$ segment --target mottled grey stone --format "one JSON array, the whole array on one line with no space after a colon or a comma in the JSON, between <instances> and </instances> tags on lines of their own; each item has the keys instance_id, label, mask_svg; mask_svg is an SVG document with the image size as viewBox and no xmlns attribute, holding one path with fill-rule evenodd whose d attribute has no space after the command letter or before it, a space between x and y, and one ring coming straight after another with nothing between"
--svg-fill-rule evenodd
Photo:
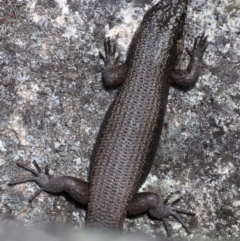
<instances>
[{"instance_id":1,"label":"mottled grey stone","mask_svg":"<svg viewBox=\"0 0 240 241\"><path fill-rule=\"evenodd\" d=\"M148 6L150 1L107 0L69 1L22 0L24 1L0 1L0 189L0 212L3 222L10 223L18 221L28 226L37 226L41 223L59 223L79 227L84 226L85 210L67 195L50 195L42 192L30 205L27 200L38 187L30 183L9 187L8 182L30 174L17 167L16 162L30 163L35 159L42 168L48 163L53 175L63 174L76 176L87 180L91 152L101 123L108 107L116 94L116 89L104 89L101 79L102 62L98 59L98 51L103 49L103 39L107 36L116 37L123 61L130 40ZM171 219L173 230L173 240L200 240L205 239L238 240L240 231L240 55L240 4L239 0L225 1L215 1L199 0L190 2L188 13L185 46L191 48L195 37L205 31L208 36L209 45L204 56L204 67L197 86L188 92L177 89L171 89L163 133L154 165L148 178L141 190L157 191L164 197L171 193L173 199L181 195L183 199L179 207L197 212L195 217L183 217L193 234L188 236L180 224ZM124 226L126 231L146 234L150 237L154 236L167 237L161 221L151 221L146 215L133 219L127 219ZM185 67L188 61L188 56L184 53L180 66Z\"/></svg>"}]
</instances>

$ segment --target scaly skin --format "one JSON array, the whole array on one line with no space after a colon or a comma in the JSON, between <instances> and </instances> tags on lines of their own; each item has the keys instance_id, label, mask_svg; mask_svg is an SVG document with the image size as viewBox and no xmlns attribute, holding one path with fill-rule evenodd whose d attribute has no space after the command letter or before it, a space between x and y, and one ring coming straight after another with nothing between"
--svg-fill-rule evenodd
<instances>
[{"instance_id":1,"label":"scaly skin","mask_svg":"<svg viewBox=\"0 0 240 241\"><path fill-rule=\"evenodd\" d=\"M168 93L170 84L169 80L169 76L176 64L176 60L178 53L176 46L182 35L186 11L187 1L161 1L146 13L140 26L134 37L129 50L125 66L127 70L125 76L121 73L124 78L118 94L109 109L104 120L97 140L92 158L90 177L90 188L88 210L87 225L100 227L121 228L127 213L127 209L133 197L148 174L153 162L163 124ZM106 70L104 77L107 83L114 82L112 73L116 72L117 66L114 60L115 46L112 51L110 41L106 40L105 45L106 59L100 53L100 57L105 60ZM108 77L109 68L111 71Z\"/></svg>"},{"instance_id":2,"label":"scaly skin","mask_svg":"<svg viewBox=\"0 0 240 241\"><path fill-rule=\"evenodd\" d=\"M134 215L148 211L153 218L163 220L169 237L171 235L166 218L173 216L181 223L188 233L190 232L177 213L182 213L190 215L195 215L193 213L172 207L181 199L179 199L168 205L156 193L136 193L145 180L152 165L162 129L170 84L175 84L183 86L194 86L200 73L202 58L206 48L206 38L203 34L199 40L195 40L193 50L186 50L190 56L190 62L186 71L175 69L183 47L183 32L188 0L162 0L147 12L130 45L127 58L125 64L118 64L119 57L115 57L116 53L116 45L112 45L109 39L104 41L105 57L100 52L100 58L106 63L103 75L105 84L110 86L121 84L119 92L110 107L105 117L98 136L91 159L90 177L89 184L77 178L68 176L56 177L50 177L46 168L45 175L35 161L34 163L38 172L18 162L19 166L33 173L35 177L27 178L10 183L14 185L23 182L34 181L41 187L30 200L36 197L41 191L54 192L67 192L79 202L88 206L86 225L106 229L121 229L126 215Z\"/></svg>"}]
</instances>

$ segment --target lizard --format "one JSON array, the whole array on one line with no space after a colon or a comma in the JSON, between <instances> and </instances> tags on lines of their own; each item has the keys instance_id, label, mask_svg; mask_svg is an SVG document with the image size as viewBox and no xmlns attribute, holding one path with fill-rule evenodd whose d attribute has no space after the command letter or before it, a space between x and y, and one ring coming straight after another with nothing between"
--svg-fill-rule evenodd
<instances>
[{"instance_id":1,"label":"lizard","mask_svg":"<svg viewBox=\"0 0 240 241\"><path fill-rule=\"evenodd\" d=\"M183 49L186 13L187 13L188 0L161 0L147 11L130 44L125 62L120 64L116 49L116 43L107 38L104 41L105 56L99 51L99 56L104 62L103 81L108 86L119 86L119 90L108 110L102 124L91 156L89 182L70 176L51 176L47 165L44 173L34 160L36 170L18 162L18 166L31 172L34 176L11 182L10 185L31 181L37 183L41 188L35 192L30 201L43 191L53 193L66 192L78 202L87 206L86 226L104 229L122 229L124 221L127 215L135 215L147 212L154 219L163 221L169 237L171 233L167 219L170 215L178 220L189 234L190 232L178 213L194 215L194 213L174 207L180 198L169 204L158 194L151 192L137 193L148 175L154 159L163 126L169 90L170 86L175 85L189 87L194 87L200 75L203 55L207 47L207 36L203 34L196 38L192 50L186 49L190 59L188 66L185 71L177 68Z\"/></svg>"}]
</instances>

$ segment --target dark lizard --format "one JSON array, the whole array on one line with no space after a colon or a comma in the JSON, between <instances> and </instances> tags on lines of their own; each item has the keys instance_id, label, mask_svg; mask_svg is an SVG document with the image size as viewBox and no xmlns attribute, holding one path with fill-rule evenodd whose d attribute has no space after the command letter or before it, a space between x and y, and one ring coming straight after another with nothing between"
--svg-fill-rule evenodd
<instances>
[{"instance_id":1,"label":"dark lizard","mask_svg":"<svg viewBox=\"0 0 240 241\"><path fill-rule=\"evenodd\" d=\"M168 234L171 235L166 218L170 216L174 217L181 223L188 233L190 232L177 213L182 213L190 215L195 214L173 207L179 199L168 205L162 199L159 195L152 192L136 193L148 175L153 162L163 125L169 88L172 85L177 85L190 87L194 86L199 76L202 63L202 57L205 51L207 38L203 34L199 39L195 39L194 47L191 51L186 49L191 59L186 70L175 69L178 63L183 49L184 29L188 0L162 0L150 9L145 15L131 42L125 64L119 64L119 57L116 57L116 44L112 45L109 39L104 41L105 57L100 53L100 57L105 63L103 78L106 85L112 86L121 84L119 91L109 109L102 124L93 152L91 159L90 176L89 183L77 178L68 176L51 177L46 166L45 175L35 161L34 164L38 172L18 162L19 166L33 173L35 177L31 177L10 183L11 185L31 181L35 182L42 188L33 195L30 201L42 191L56 193L65 191L80 203L87 205L88 212L86 222L86 226L108 229L122 229L126 215L135 215L149 211L151 218L163 220Z\"/></svg>"}]
</instances>

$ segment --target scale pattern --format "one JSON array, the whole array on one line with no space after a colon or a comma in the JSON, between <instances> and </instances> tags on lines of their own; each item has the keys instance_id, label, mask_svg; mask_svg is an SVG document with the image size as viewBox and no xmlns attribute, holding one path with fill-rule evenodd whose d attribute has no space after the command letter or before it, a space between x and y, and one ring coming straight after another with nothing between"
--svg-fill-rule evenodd
<instances>
[{"instance_id":1,"label":"scale pattern","mask_svg":"<svg viewBox=\"0 0 240 241\"><path fill-rule=\"evenodd\" d=\"M182 34L185 19L187 4L187 0L162 0L148 11L145 15L142 22L131 43L126 62L128 66L128 70L127 75L115 99L111 105L106 115L99 134L92 157L91 164L89 201L88 208L87 225L103 228L122 228L128 205L148 174L153 162L156 150L162 129L169 86L168 77L171 71L175 67L177 55L177 41Z\"/></svg>"}]
</instances>

